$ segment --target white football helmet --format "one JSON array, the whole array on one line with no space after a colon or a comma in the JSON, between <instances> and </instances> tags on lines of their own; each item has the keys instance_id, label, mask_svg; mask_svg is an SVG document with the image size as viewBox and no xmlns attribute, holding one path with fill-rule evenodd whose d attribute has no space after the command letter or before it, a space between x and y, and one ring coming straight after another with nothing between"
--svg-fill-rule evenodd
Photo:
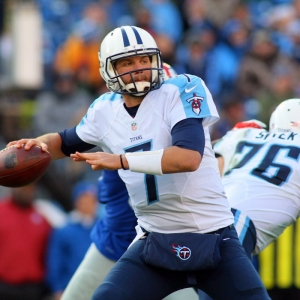
<instances>
[{"instance_id":1,"label":"white football helmet","mask_svg":"<svg viewBox=\"0 0 300 300\"><path fill-rule=\"evenodd\" d=\"M146 31L140 28L133 26L123 26L115 29L106 35L101 44L100 51L98 55L100 63L100 73L103 78L104 79L109 90L116 93L123 94L128 94L136 96L142 96L153 90L158 89L164 81L164 76L161 56L161 52L157 47L156 43L152 36ZM114 66L115 61L122 58L136 56L146 55L150 57L152 64L151 68L143 69L138 70L152 70L150 82L135 82L132 75L136 70L122 74L118 74ZM125 84L120 77L125 74L130 74L132 79L132 83L125 85Z\"/></svg>"},{"instance_id":2,"label":"white football helmet","mask_svg":"<svg viewBox=\"0 0 300 300\"><path fill-rule=\"evenodd\" d=\"M295 132L300 133L300 99L294 98L296 99L289 99L284 101L278 105L272 114L270 118L269 127L269 132L275 132L282 133Z\"/></svg>"}]
</instances>

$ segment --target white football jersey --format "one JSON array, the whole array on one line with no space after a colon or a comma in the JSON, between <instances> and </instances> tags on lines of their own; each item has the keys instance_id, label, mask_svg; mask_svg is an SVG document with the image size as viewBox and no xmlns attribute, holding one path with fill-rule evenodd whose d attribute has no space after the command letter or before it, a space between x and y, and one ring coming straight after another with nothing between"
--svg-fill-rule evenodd
<instances>
[{"instance_id":1,"label":"white football jersey","mask_svg":"<svg viewBox=\"0 0 300 300\"><path fill-rule=\"evenodd\" d=\"M223 178L222 180L230 205L234 208L238 209L251 218L256 228L257 236L257 244L255 250L255 254L260 252L283 232L284 229L292 223L299 217L300 205L300 135L294 132L288 133L270 133L261 129L248 128L229 131L214 147L215 152L223 156L227 161L225 165Z\"/></svg>"},{"instance_id":2,"label":"white football jersey","mask_svg":"<svg viewBox=\"0 0 300 300\"><path fill-rule=\"evenodd\" d=\"M233 218L221 181L215 156L211 145L208 127L219 119L218 114L210 93L201 78L189 75L181 75L169 80L158 89L147 94L138 109L136 116L132 118L125 109L122 95L111 93L104 94L93 103L79 125L76 130L79 137L85 142L100 146L104 151L117 154L128 152L157 150L172 146L171 129L180 121L187 118L203 118L203 124L205 135L205 148L203 158L199 169L194 172L167 174L161 176L151 175L123 170L119 170L119 174L126 185L139 225L148 231L154 231L163 233L186 232L194 232L203 233L213 231L233 223Z\"/></svg>"}]
</instances>

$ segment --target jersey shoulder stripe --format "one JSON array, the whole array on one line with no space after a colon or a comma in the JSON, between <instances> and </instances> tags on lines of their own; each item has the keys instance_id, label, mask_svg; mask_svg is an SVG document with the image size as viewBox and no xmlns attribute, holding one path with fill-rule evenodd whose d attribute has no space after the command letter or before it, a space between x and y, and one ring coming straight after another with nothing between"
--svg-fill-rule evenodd
<instances>
[{"instance_id":1,"label":"jersey shoulder stripe","mask_svg":"<svg viewBox=\"0 0 300 300\"><path fill-rule=\"evenodd\" d=\"M92 108L93 107L100 102L107 101L112 101L110 102L120 100L122 99L122 96L119 94L111 92L108 92L104 94L99 97L92 103L90 107Z\"/></svg>"},{"instance_id":2,"label":"jersey shoulder stripe","mask_svg":"<svg viewBox=\"0 0 300 300\"><path fill-rule=\"evenodd\" d=\"M187 118L207 118L203 123L204 127L210 125L216 122L219 118L219 116L212 98L211 94L202 79L196 76L187 74L182 74L178 76L170 79L164 84L171 84L176 86L179 92L181 101Z\"/></svg>"}]
</instances>

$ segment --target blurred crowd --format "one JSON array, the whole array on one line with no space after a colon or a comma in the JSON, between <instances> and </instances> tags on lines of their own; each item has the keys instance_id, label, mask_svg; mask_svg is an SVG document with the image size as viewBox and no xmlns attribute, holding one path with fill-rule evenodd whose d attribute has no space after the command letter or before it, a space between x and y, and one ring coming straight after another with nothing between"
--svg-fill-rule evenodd
<instances>
[{"instance_id":1,"label":"blurred crowd","mask_svg":"<svg viewBox=\"0 0 300 300\"><path fill-rule=\"evenodd\" d=\"M283 100L300 96L300 0L232 0L228 1L214 0L125 0L0 0L0 149L4 148L8 141L30 135L34 136L53 131L59 131L74 125L80 120L88 106L100 95L108 90L99 73L98 51L102 38L113 28L123 25L134 25L149 31L154 37L162 53L163 60L174 68L177 73L188 73L196 75L203 79L211 92L220 114L221 118L211 130L212 140L220 138L239 121L255 118L267 123L274 108ZM99 175L85 166L65 160L53 163L40 182L43 196L54 199L68 212L74 208L71 191L75 184L84 179L95 183ZM39 74L33 64L27 68L22 67L17 58L23 54L22 44L17 42L23 38L27 41L38 40L40 48L33 45L34 52L37 48L35 63L42 69ZM16 30L18 22L29 15L30 11L36 20L29 34ZM24 78L37 74L38 79L34 85L21 84L12 70L25 73Z\"/></svg>"},{"instance_id":2,"label":"blurred crowd","mask_svg":"<svg viewBox=\"0 0 300 300\"><path fill-rule=\"evenodd\" d=\"M189 73L197 75L203 79L210 90L223 118L215 127L212 133L213 138L217 138L224 134L238 120L255 117L267 122L274 107L283 100L292 97L298 97L300 92L299 80L300 46L300 0L271 0L267 1L243 0L220 1L216 0L186 0L182 1L170 0L89 0L85 1L71 0L57 0L49 1L43 0L9 1L1 0L4 14L0 18L2 26L0 45L0 77L5 84L10 66L7 62L14 52L13 45L14 37L10 35L9 28L10 15L16 10L17 5L20 10L31 3L35 7L41 19L41 41L42 45L41 62L43 69L43 80L38 90L54 90L55 81L58 76L68 74L79 89L87 92L93 99L106 91L106 87L99 73L99 66L97 54L101 40L110 29L122 25L136 25L149 31L155 38L162 52L164 61L172 65L178 73ZM0 81L0 88L5 89L5 85ZM31 98L36 98L34 94Z\"/></svg>"}]
</instances>

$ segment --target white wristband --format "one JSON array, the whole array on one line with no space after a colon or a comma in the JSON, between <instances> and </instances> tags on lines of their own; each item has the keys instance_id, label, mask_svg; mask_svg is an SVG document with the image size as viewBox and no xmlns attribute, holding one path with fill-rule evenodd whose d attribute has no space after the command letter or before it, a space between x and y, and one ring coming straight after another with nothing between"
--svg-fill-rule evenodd
<instances>
[{"instance_id":1,"label":"white wristband","mask_svg":"<svg viewBox=\"0 0 300 300\"><path fill-rule=\"evenodd\" d=\"M126 153L125 156L128 162L129 168L131 171L136 172L154 175L163 175L161 163L163 152L165 150L161 149L160 150L154 151L144 151L138 152Z\"/></svg>"}]
</instances>

